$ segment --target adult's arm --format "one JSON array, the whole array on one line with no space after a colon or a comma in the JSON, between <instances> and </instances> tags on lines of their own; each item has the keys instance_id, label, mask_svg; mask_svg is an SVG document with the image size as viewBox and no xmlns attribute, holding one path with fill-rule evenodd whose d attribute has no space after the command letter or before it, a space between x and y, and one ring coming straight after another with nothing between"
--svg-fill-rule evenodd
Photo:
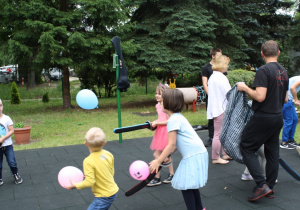
<instances>
[{"instance_id":1,"label":"adult's arm","mask_svg":"<svg viewBox=\"0 0 300 210\"><path fill-rule=\"evenodd\" d=\"M251 98L261 103L262 102L264 101L266 97L267 89L266 87L256 87L256 89L252 89L245 84L246 83L240 82L236 84L238 85L237 86L239 91L243 91L247 93Z\"/></svg>"},{"instance_id":2,"label":"adult's arm","mask_svg":"<svg viewBox=\"0 0 300 210\"><path fill-rule=\"evenodd\" d=\"M202 76L202 81L203 87L207 95L208 95L208 87L207 82L208 84L208 78L206 76Z\"/></svg>"},{"instance_id":3,"label":"adult's arm","mask_svg":"<svg viewBox=\"0 0 300 210\"><path fill-rule=\"evenodd\" d=\"M294 99L294 103L297 105L300 105L300 102L297 96L297 92L296 88L300 85L300 81L295 81L297 82L294 82L292 86L291 85L290 90Z\"/></svg>"},{"instance_id":4,"label":"adult's arm","mask_svg":"<svg viewBox=\"0 0 300 210\"><path fill-rule=\"evenodd\" d=\"M285 103L289 102L288 101L288 91L286 92Z\"/></svg>"}]
</instances>

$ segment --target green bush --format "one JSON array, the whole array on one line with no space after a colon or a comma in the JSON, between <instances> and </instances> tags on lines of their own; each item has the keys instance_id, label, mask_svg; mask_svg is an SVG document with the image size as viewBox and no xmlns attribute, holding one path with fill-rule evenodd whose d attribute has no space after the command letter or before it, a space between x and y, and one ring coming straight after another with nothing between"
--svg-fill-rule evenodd
<instances>
[{"instance_id":1,"label":"green bush","mask_svg":"<svg viewBox=\"0 0 300 210\"><path fill-rule=\"evenodd\" d=\"M228 71L228 73L227 77L232 88L237 82L245 82L251 88L254 80L255 74L255 72L249 71L242 69L236 69L238 70L234 70Z\"/></svg>"},{"instance_id":2,"label":"green bush","mask_svg":"<svg viewBox=\"0 0 300 210\"><path fill-rule=\"evenodd\" d=\"M176 87L180 88L181 87L186 87L201 86L202 84L202 78L201 78L199 73L192 73L188 74L184 74L184 76L181 74L180 73L176 79ZM173 83L173 80L172 81Z\"/></svg>"},{"instance_id":3,"label":"green bush","mask_svg":"<svg viewBox=\"0 0 300 210\"><path fill-rule=\"evenodd\" d=\"M48 93L47 91L42 97L42 101L45 103L48 103L49 102L49 98Z\"/></svg>"},{"instance_id":4,"label":"green bush","mask_svg":"<svg viewBox=\"0 0 300 210\"><path fill-rule=\"evenodd\" d=\"M11 93L10 98L11 104L19 104L21 103L20 96L17 86L15 82L13 82L11 88Z\"/></svg>"}]
</instances>

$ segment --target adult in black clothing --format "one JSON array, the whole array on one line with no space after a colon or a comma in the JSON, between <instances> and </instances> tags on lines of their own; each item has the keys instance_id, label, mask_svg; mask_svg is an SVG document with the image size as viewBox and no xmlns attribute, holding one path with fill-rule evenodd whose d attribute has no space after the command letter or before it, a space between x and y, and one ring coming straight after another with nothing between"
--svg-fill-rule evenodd
<instances>
[{"instance_id":1,"label":"adult in black clothing","mask_svg":"<svg viewBox=\"0 0 300 210\"><path fill-rule=\"evenodd\" d=\"M205 100L206 104L206 108L207 110L208 94L209 96L208 89L208 80L212 74L213 73L212 66L214 59L219 56L222 55L222 50L218 48L212 48L210 52L211 61L204 66L203 67L201 72L202 76L202 81L203 87L207 95L207 96ZM213 119L209 119L211 120L208 120L208 124L209 138L205 146L208 147L212 145L212 142L214 134L214 124Z\"/></svg>"},{"instance_id":2,"label":"adult in black clothing","mask_svg":"<svg viewBox=\"0 0 300 210\"><path fill-rule=\"evenodd\" d=\"M254 112L253 116L249 120L242 133L240 146L244 161L256 183L256 187L252 195L248 197L248 201L254 201L265 196L271 198L275 197L273 189L278 174L279 160L279 136L283 123L282 107L288 100L288 77L287 72L284 67L279 64L277 59L280 53L277 43L273 40L269 40L262 45L261 54L266 64L260 67L257 72L253 84L253 89L249 88L245 83L238 83L237 86L240 91L244 91L253 99L252 108ZM258 150L263 144L266 160L266 179L263 174L256 154Z\"/></svg>"}]
</instances>

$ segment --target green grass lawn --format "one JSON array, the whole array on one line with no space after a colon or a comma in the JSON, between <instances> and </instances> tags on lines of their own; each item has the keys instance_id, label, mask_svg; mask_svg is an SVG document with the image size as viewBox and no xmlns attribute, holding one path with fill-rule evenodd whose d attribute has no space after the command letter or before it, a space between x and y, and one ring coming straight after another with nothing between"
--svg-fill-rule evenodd
<instances>
[{"instance_id":1,"label":"green grass lawn","mask_svg":"<svg viewBox=\"0 0 300 210\"><path fill-rule=\"evenodd\" d=\"M73 109L62 109L63 101L59 98L54 99L49 93L50 100L49 104L35 98L41 98L42 94L49 88L45 87L39 87L34 90L35 94L31 93L27 93L25 88L19 87L22 103L19 105L11 105L7 97L3 100L4 108L3 113L10 116L14 123L21 123L32 126L31 135L31 143L24 145L20 145L14 144L15 150L20 150L59 146L79 144L83 144L85 134L90 127L99 127L103 129L106 135L108 141L115 140L119 140L120 135L113 133L113 129L118 127L117 98L115 97L99 99L99 108L92 110L85 110L80 108L77 104L75 99L79 88L75 91L71 91ZM156 103L154 95L155 89L157 82L151 82L148 87L148 95L145 94L145 87L134 83L132 84L130 89L125 93L121 93L121 106L122 126L128 126L143 123L147 121L152 121L157 119L155 105ZM207 124L205 107L204 109L197 106L195 113L190 110L184 110L183 114L189 120L192 125ZM123 140L128 139L139 138L153 136L153 132L147 129L144 129L136 131L123 133ZM59 85L50 88L50 93L54 93L55 97L59 97ZM0 97L4 95L2 91L2 85ZM25 100L24 95L30 99ZM72 84L73 88L76 85Z\"/></svg>"},{"instance_id":2,"label":"green grass lawn","mask_svg":"<svg viewBox=\"0 0 300 210\"><path fill-rule=\"evenodd\" d=\"M71 82L71 94L73 109L62 109L63 102L61 98L61 89L60 82L55 83L49 89L46 85L41 86L29 91L25 88L19 87L22 103L19 105L12 105L8 102L10 85L0 85L0 96L3 100L4 108L4 113L10 116L15 123L21 123L32 126L31 137L31 143L24 145L18 145L14 144L15 150L20 150L71 145L83 143L85 134L90 127L99 127L103 129L106 134L108 141L115 140L119 140L119 135L113 133L113 129L118 127L117 101L116 97L104 98L99 98L99 108L92 110L85 110L80 108L77 104L75 99L79 89L78 81ZM121 93L121 105L122 126L129 126L155 120L157 119L155 107L156 102L154 96L155 88L158 82L148 82L148 95L145 94L145 86L140 86L136 83L132 83L127 93ZM187 118L192 125L203 125L207 123L205 106L200 107L196 105L196 111L188 110L183 110L182 114ZM123 140L153 136L153 132L147 129L144 129L136 131L123 133ZM48 91L50 99L50 103L43 103L40 99L45 92ZM300 137L298 125L295 136L295 140L299 143Z\"/></svg>"}]
</instances>

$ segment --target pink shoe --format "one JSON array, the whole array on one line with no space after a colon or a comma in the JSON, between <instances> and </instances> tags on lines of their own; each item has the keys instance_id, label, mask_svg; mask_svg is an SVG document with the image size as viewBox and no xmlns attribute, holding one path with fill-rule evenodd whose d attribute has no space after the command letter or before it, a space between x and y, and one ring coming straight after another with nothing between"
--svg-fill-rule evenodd
<instances>
[{"instance_id":1,"label":"pink shoe","mask_svg":"<svg viewBox=\"0 0 300 210\"><path fill-rule=\"evenodd\" d=\"M206 207L204 207L203 210L206 210Z\"/></svg>"}]
</instances>

